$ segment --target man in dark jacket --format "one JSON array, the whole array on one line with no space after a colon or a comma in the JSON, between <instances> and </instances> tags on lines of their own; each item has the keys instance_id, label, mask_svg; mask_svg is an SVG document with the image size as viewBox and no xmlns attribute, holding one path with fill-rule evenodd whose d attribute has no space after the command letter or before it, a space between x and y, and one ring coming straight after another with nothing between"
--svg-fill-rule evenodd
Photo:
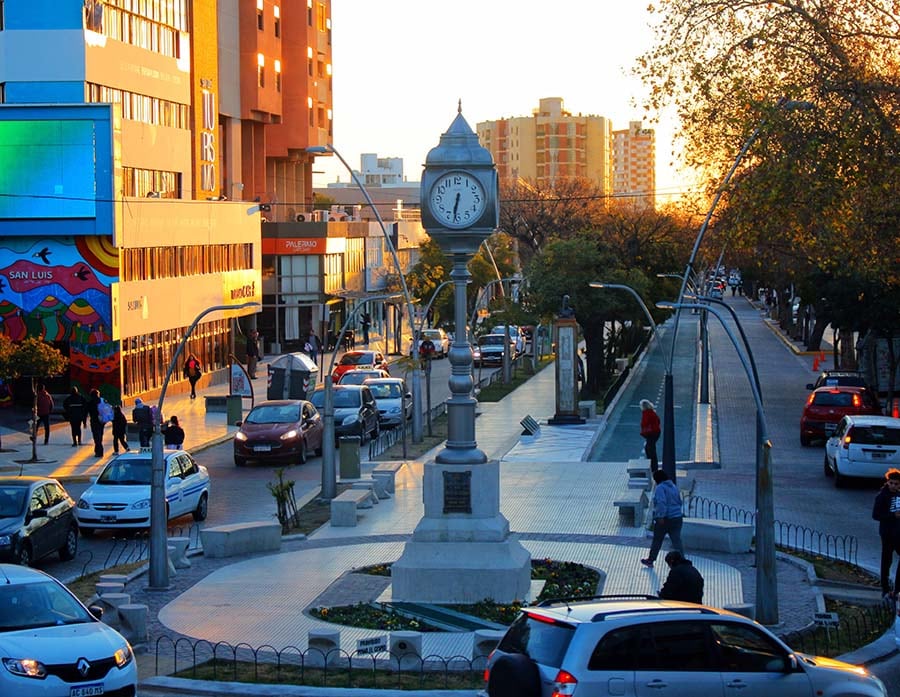
<instances>
[{"instance_id":1,"label":"man in dark jacket","mask_svg":"<svg viewBox=\"0 0 900 697\"><path fill-rule=\"evenodd\" d=\"M63 405L65 416L70 425L72 437L72 447L80 445L82 440L82 426L87 417L86 406L86 402L77 386L72 386L70 395L64 400Z\"/></svg>"},{"instance_id":2,"label":"man in dark jacket","mask_svg":"<svg viewBox=\"0 0 900 697\"><path fill-rule=\"evenodd\" d=\"M890 572L893 561L894 553L900 554L900 470L891 467L885 474L885 482L876 496L873 507L872 518L879 522L879 533L881 540L880 584L882 592L885 597L895 597L900 588L900 564L898 564L892 588L890 581Z\"/></svg>"},{"instance_id":3,"label":"man in dark jacket","mask_svg":"<svg viewBox=\"0 0 900 697\"><path fill-rule=\"evenodd\" d=\"M132 421L138 425L139 441L141 447L149 447L154 425L153 420L152 412L149 406L143 403L144 402L139 397L135 401L135 406L132 412Z\"/></svg>"},{"instance_id":4,"label":"man in dark jacket","mask_svg":"<svg viewBox=\"0 0 900 697\"><path fill-rule=\"evenodd\" d=\"M678 550L672 550L665 556L665 560L670 569L668 576L658 595L662 599L676 600L701 604L704 586L704 579L697 569Z\"/></svg>"}]
</instances>

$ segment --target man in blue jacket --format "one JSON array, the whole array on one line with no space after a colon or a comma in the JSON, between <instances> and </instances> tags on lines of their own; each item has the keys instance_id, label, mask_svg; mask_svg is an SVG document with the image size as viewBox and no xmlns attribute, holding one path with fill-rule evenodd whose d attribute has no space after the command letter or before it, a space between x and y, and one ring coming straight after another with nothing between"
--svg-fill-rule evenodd
<instances>
[{"instance_id":1,"label":"man in blue jacket","mask_svg":"<svg viewBox=\"0 0 900 697\"><path fill-rule=\"evenodd\" d=\"M673 547L683 554L683 546L681 540L681 532L683 520L683 506L680 492L675 484L664 470L659 469L651 474L656 484L653 499L653 516L654 520L653 537L648 558L641 559L641 563L648 568L652 568L659 553L664 537L668 534Z\"/></svg>"}]
</instances>

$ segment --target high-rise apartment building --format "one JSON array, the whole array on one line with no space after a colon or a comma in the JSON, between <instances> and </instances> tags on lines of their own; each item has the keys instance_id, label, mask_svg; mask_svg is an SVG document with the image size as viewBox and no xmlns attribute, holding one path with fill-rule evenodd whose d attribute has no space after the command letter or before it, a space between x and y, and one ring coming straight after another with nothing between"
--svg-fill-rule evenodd
<instances>
[{"instance_id":1,"label":"high-rise apartment building","mask_svg":"<svg viewBox=\"0 0 900 697\"><path fill-rule=\"evenodd\" d=\"M0 3L0 266L0 331L15 340L34 335L57 345L71 360L65 383L89 389L97 386L110 402L158 392L179 341L193 320L210 307L263 301L263 269L277 264L277 254L267 260L261 234L262 218L289 220L312 205L312 157L305 148L330 142L332 117L330 0L34 0ZM185 349L199 358L209 376L226 367L235 348L236 318L253 325L258 307L210 312L197 326ZM325 305L324 263L318 256L307 281L313 300Z\"/></svg>"},{"instance_id":2,"label":"high-rise apartment building","mask_svg":"<svg viewBox=\"0 0 900 697\"><path fill-rule=\"evenodd\" d=\"M640 207L653 206L655 201L655 133L653 129L644 128L642 121L631 121L627 129L613 131L613 161L614 165L613 184L614 195L630 201Z\"/></svg>"}]
</instances>

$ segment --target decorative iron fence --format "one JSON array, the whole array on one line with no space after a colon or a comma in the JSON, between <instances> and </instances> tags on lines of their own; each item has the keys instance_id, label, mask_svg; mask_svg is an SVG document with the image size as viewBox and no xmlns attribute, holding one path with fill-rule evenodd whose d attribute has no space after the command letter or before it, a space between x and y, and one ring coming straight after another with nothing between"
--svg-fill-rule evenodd
<instances>
[{"instance_id":1,"label":"decorative iron fence","mask_svg":"<svg viewBox=\"0 0 900 697\"><path fill-rule=\"evenodd\" d=\"M861 607L851 616L846 612L837 626L824 626L812 625L801 630L785 633L779 637L793 649L799 652L833 657L847 653L873 641L885 633L894 624L895 614L892 606L886 603L877 606Z\"/></svg>"},{"instance_id":2,"label":"decorative iron fence","mask_svg":"<svg viewBox=\"0 0 900 697\"><path fill-rule=\"evenodd\" d=\"M775 519L775 544L787 549L806 552L858 566L858 539L851 535L835 535L823 532L804 526ZM684 499L684 512L686 517L704 518L731 521L746 524L755 525L756 513L751 511L715 501L701 496L689 495Z\"/></svg>"}]
</instances>

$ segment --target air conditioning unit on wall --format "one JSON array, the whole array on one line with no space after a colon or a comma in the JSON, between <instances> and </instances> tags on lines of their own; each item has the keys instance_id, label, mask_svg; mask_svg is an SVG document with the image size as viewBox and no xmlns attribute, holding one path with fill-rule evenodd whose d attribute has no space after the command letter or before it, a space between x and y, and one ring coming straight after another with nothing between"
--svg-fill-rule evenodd
<instances>
[{"instance_id":1,"label":"air conditioning unit on wall","mask_svg":"<svg viewBox=\"0 0 900 697\"><path fill-rule=\"evenodd\" d=\"M325 210L313 210L313 220L317 222L328 222L329 211Z\"/></svg>"}]
</instances>

